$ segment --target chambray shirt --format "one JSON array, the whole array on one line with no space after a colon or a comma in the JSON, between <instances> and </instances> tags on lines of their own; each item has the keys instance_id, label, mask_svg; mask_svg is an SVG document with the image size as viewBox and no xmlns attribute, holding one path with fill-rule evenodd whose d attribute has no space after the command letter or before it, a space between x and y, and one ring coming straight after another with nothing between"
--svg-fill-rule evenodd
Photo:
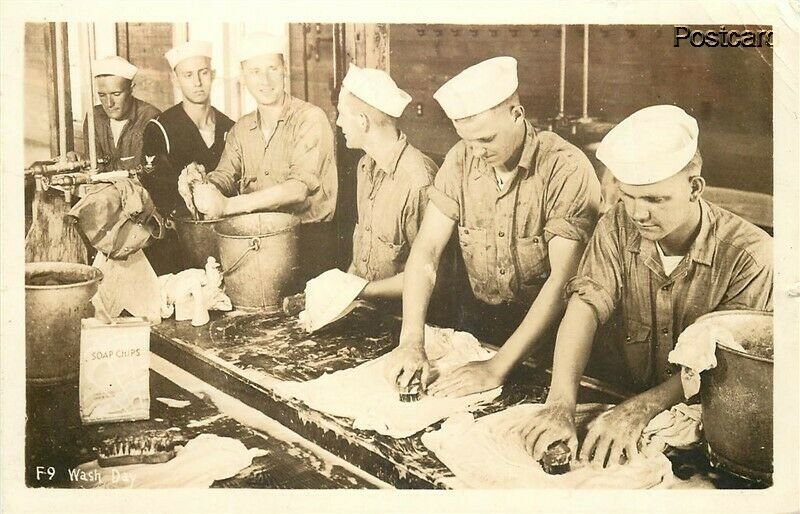
<instances>
[{"instance_id":1,"label":"chambray shirt","mask_svg":"<svg viewBox=\"0 0 800 514\"><path fill-rule=\"evenodd\" d=\"M380 164L366 154L362 157L357 166L357 201L358 219L353 236L353 259L351 269L353 273L370 281L384 279L402 272L412 244L417 234L428 199L428 188L433 182L437 167L433 161L408 143L405 135L401 134L399 139L392 149L390 161Z\"/></svg>"},{"instance_id":2,"label":"chambray shirt","mask_svg":"<svg viewBox=\"0 0 800 514\"><path fill-rule=\"evenodd\" d=\"M498 191L494 170L482 157L475 156L472 147L460 140L448 153L429 194L432 202L443 214L458 222L459 244L474 295L483 302L495 305L508 301L530 306L549 275L548 241L555 236L583 242L588 241L597 220L601 197L600 185L590 161L578 148L552 132L536 132L531 124L526 121L526 135L520 161L514 176Z\"/></svg>"},{"instance_id":3,"label":"chambray shirt","mask_svg":"<svg viewBox=\"0 0 800 514\"><path fill-rule=\"evenodd\" d=\"M105 158L109 160L108 167L113 170L121 169L130 170L144 163L143 158L144 131L150 120L156 117L161 113L155 106L134 97L131 112L120 134L118 141L115 143L109 118L101 105L94 105L94 115L96 150L98 158ZM87 157L89 153L88 132L88 115L84 121L84 131L86 135L84 147Z\"/></svg>"},{"instance_id":4,"label":"chambray shirt","mask_svg":"<svg viewBox=\"0 0 800 514\"><path fill-rule=\"evenodd\" d=\"M334 142L331 126L323 110L316 106L287 94L285 103L276 127L269 140L265 140L257 110L241 117L228 134L225 148L216 169L207 175L208 181L216 185L225 196L249 193L271 187L289 180L298 180L307 186L310 195L303 203L284 206L283 211L296 214L302 223L324 222L332 220L335 211L338 183L336 163L333 152Z\"/></svg>"},{"instance_id":5,"label":"chambray shirt","mask_svg":"<svg viewBox=\"0 0 800 514\"><path fill-rule=\"evenodd\" d=\"M714 311L743 309L772 312L773 280L773 261L772 238L765 232L730 212L701 199L701 226L697 237L684 258L670 276L666 276L654 242L643 238L620 202L601 218L581 262L577 276L567 284L566 293L576 295L593 308L601 325L611 321L623 330L621 341L604 341L624 361L619 364L620 375L632 389L643 390L662 382L678 370L668 363L667 357L682 331L699 317Z\"/></svg>"}]
</instances>

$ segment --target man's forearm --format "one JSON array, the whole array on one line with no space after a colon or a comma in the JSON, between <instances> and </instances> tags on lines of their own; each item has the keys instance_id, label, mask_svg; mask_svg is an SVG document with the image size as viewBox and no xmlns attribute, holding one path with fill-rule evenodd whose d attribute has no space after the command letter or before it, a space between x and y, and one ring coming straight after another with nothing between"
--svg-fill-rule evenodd
<instances>
[{"instance_id":1,"label":"man's forearm","mask_svg":"<svg viewBox=\"0 0 800 514\"><path fill-rule=\"evenodd\" d=\"M401 299L403 290L404 272L398 274L384 279L369 282L359 297L367 300L374 299Z\"/></svg>"},{"instance_id":2,"label":"man's forearm","mask_svg":"<svg viewBox=\"0 0 800 514\"><path fill-rule=\"evenodd\" d=\"M555 348L553 369L550 390L547 401L557 401L572 407L576 405L579 384L591 353L594 338L598 324L597 319L591 307L574 295L570 300L565 314L558 331Z\"/></svg>"},{"instance_id":3,"label":"man's forearm","mask_svg":"<svg viewBox=\"0 0 800 514\"><path fill-rule=\"evenodd\" d=\"M676 374L664 382L632 398L631 401L635 401L640 405L643 410L647 412L653 417L662 411L666 410L679 403L684 399L681 381L680 374Z\"/></svg>"},{"instance_id":4,"label":"man's forearm","mask_svg":"<svg viewBox=\"0 0 800 514\"><path fill-rule=\"evenodd\" d=\"M261 211L274 211L286 206L303 202L308 196L308 187L298 180L287 180L286 182L255 192L231 197L226 200L223 214L224 216Z\"/></svg>"},{"instance_id":5,"label":"man's forearm","mask_svg":"<svg viewBox=\"0 0 800 514\"><path fill-rule=\"evenodd\" d=\"M527 357L538 345L547 332L564 312L565 304L562 293L564 285L563 281L551 275L543 286L522 322L492 360L495 370L504 377L512 370L515 365Z\"/></svg>"},{"instance_id":6,"label":"man's forearm","mask_svg":"<svg viewBox=\"0 0 800 514\"><path fill-rule=\"evenodd\" d=\"M422 342L426 313L435 284L439 261L438 256L429 250L420 248L416 251L412 248L403 276L402 301L403 320L401 334L418 336L409 339Z\"/></svg>"}]
</instances>

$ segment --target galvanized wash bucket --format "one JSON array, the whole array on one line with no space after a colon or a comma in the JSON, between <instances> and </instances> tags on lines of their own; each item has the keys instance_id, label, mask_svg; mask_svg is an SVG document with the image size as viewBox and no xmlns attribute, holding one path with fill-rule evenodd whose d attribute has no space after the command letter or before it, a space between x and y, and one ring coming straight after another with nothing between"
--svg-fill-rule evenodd
<instances>
[{"instance_id":1,"label":"galvanized wash bucket","mask_svg":"<svg viewBox=\"0 0 800 514\"><path fill-rule=\"evenodd\" d=\"M214 229L217 235L221 262L224 274L225 291L230 298L235 308L242 310L271 312L279 310L281 299L294 292L299 268L298 241L298 219L290 214L278 213L256 213L237 216L215 223Z\"/></svg>"},{"instance_id":2,"label":"galvanized wash bucket","mask_svg":"<svg viewBox=\"0 0 800 514\"><path fill-rule=\"evenodd\" d=\"M703 373L701 379L701 399L703 411L703 428L707 443L706 451L711 463L715 466L742 477L766 483L770 483L773 466L773 313L750 311L720 311L702 316L694 323L714 323L730 332L736 341L744 348L743 352L718 344L716 351L717 366Z\"/></svg>"},{"instance_id":3,"label":"galvanized wash bucket","mask_svg":"<svg viewBox=\"0 0 800 514\"><path fill-rule=\"evenodd\" d=\"M94 313L91 301L103 276L99 269L81 264L61 262L35 262L25 264L26 344L26 377L28 382L37 385L49 385L78 379L79 370L81 319L92 317Z\"/></svg>"},{"instance_id":4,"label":"galvanized wash bucket","mask_svg":"<svg viewBox=\"0 0 800 514\"><path fill-rule=\"evenodd\" d=\"M169 218L176 232L181 249L186 256L189 267L201 269L205 268L208 256L212 256L220 263L220 258L217 237L213 228L221 219L205 220L195 220L187 217L173 216Z\"/></svg>"}]
</instances>

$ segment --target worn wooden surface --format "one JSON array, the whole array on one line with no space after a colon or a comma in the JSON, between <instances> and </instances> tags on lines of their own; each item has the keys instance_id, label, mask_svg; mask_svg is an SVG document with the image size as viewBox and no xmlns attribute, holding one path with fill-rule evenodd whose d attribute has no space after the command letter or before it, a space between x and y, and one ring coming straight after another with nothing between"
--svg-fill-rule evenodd
<instances>
[{"instance_id":1,"label":"worn wooden surface","mask_svg":"<svg viewBox=\"0 0 800 514\"><path fill-rule=\"evenodd\" d=\"M309 409L297 400L286 400L272 393L271 385L276 380L309 380L334 371L350 368L384 354L394 347L400 321L365 308L359 308L349 316L311 335L304 332L295 319L278 314L233 314L220 317L205 327L191 327L188 322L165 321L155 329L151 344L154 351L263 412L319 445L380 479L399 487L428 488L447 488L447 479L453 475L420 441L421 432L403 440L351 428L351 421ZM676 476L699 486L725 488L751 488L759 485L713 470L699 448L686 451L672 451L667 455L672 461ZM501 396L491 404L476 410L477 415L484 415L518 403L542 401L546 397L549 375L543 370L522 365L512 374ZM615 397L588 387L581 387L579 400L583 402L613 402ZM439 428L437 423L426 430Z\"/></svg>"},{"instance_id":2,"label":"worn wooden surface","mask_svg":"<svg viewBox=\"0 0 800 514\"><path fill-rule=\"evenodd\" d=\"M147 430L173 428L177 439L187 441L203 433L238 439L248 448L260 448L268 451L266 455L254 458L252 464L233 477L215 482L211 487L228 488L320 489L341 488L373 488L372 484L337 465L326 462L307 448L294 442L288 442L256 432L221 413L211 402L197 397L151 370L150 380L151 402L150 419L144 421L82 425L77 417L77 385L43 388L28 388L28 422L26 428L26 484L31 487L72 487L68 470L95 459L97 455L95 448L100 446L104 439L137 434ZM169 407L155 398L164 397L191 402L189 406L182 408ZM54 477L47 473L49 466L54 469Z\"/></svg>"},{"instance_id":3,"label":"worn wooden surface","mask_svg":"<svg viewBox=\"0 0 800 514\"><path fill-rule=\"evenodd\" d=\"M236 314L220 317L204 327L191 327L188 322L165 321L155 328L151 344L153 351L254 407L319 445L380 479L399 487L426 488L446 488L451 473L421 442L420 433L403 440L351 428L351 421L309 409L298 400L286 400L271 392L275 380L303 381L319 377L324 373L350 368L384 354L394 347L400 321L360 307L354 313L314 334L305 333L295 319L285 317L281 314ZM495 402L478 410L477 415L483 415L522 402L542 402L546 395L549 376L542 370L522 366L512 375L502 394ZM748 487L747 483L726 476L712 475L705 459L698 450L688 452L675 452L669 456L677 463L676 472L682 479L700 474L718 487ZM580 397L581 402L612 402L613 398L594 390L582 387ZM438 428L437 423L426 430Z\"/></svg>"}]
</instances>

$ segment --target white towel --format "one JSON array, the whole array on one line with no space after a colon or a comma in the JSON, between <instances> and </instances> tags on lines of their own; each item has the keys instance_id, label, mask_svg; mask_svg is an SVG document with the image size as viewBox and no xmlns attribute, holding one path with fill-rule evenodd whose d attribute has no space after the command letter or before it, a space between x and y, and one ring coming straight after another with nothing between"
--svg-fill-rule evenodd
<instances>
[{"instance_id":1,"label":"white towel","mask_svg":"<svg viewBox=\"0 0 800 514\"><path fill-rule=\"evenodd\" d=\"M164 463L154 464L139 464L105 468L99 466L96 460L80 465L77 469L84 473L72 482L75 487L82 488L207 488L215 481L232 477L245 468L251 465L253 458L266 454L265 449L247 449L242 442L236 439L209 434L202 434L189 441L184 447L179 449L173 459Z\"/></svg>"},{"instance_id":2,"label":"white towel","mask_svg":"<svg viewBox=\"0 0 800 514\"><path fill-rule=\"evenodd\" d=\"M679 335L676 347L668 354L668 362L682 366L681 377L685 398L690 398L698 393L700 388L700 373L706 370L714 368L717 364L715 355L717 343L737 350L744 351L741 345L736 342L733 335L726 329L710 321L706 322L695 323L689 326Z\"/></svg>"}]
</instances>

